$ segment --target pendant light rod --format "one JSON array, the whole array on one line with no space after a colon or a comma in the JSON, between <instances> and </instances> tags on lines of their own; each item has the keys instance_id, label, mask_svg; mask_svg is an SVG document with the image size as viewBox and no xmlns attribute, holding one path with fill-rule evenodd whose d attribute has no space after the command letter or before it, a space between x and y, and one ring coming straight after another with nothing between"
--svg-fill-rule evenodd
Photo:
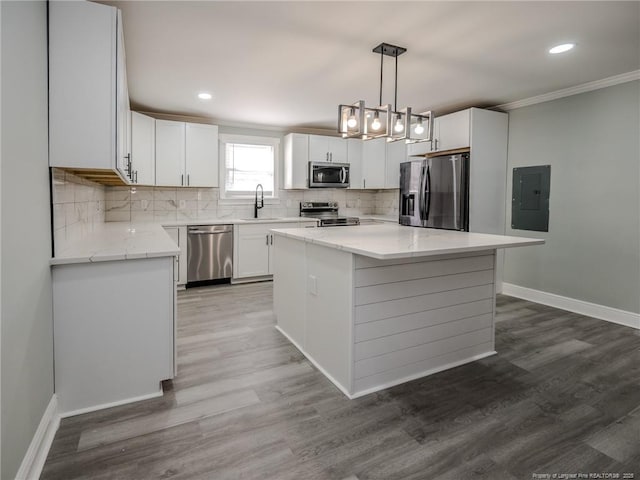
<instances>
[{"instance_id":1,"label":"pendant light rod","mask_svg":"<svg viewBox=\"0 0 640 480\"><path fill-rule=\"evenodd\" d=\"M379 101L378 105L382 105L382 101L383 81L383 59L384 57L382 52L380 52L380 60L381 58L380 67L380 86L379 97Z\"/></svg>"},{"instance_id":2,"label":"pendant light rod","mask_svg":"<svg viewBox=\"0 0 640 480\"><path fill-rule=\"evenodd\" d=\"M395 57L395 75L394 98L394 110L397 111L397 84L398 62L398 57L407 51L406 48L393 45L386 43L381 43L373 49L373 52L380 53L381 57L381 64L380 87L380 105L382 105L382 89L383 67L383 55Z\"/></svg>"},{"instance_id":3,"label":"pendant light rod","mask_svg":"<svg viewBox=\"0 0 640 480\"><path fill-rule=\"evenodd\" d=\"M394 103L394 110L397 111L397 91L398 71L398 58L396 54L395 59L395 84Z\"/></svg>"}]
</instances>

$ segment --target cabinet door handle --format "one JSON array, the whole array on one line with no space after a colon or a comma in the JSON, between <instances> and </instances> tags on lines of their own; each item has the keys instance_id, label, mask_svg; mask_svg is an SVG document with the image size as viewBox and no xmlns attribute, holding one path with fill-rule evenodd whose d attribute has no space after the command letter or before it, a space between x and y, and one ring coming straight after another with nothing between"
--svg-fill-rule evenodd
<instances>
[{"instance_id":1,"label":"cabinet door handle","mask_svg":"<svg viewBox=\"0 0 640 480\"><path fill-rule=\"evenodd\" d=\"M363 179L363 189L366 189L366 179Z\"/></svg>"},{"instance_id":2,"label":"cabinet door handle","mask_svg":"<svg viewBox=\"0 0 640 480\"><path fill-rule=\"evenodd\" d=\"M134 171L134 177L133 182L137 184L138 182L138 171L136 171L138 170Z\"/></svg>"},{"instance_id":3,"label":"cabinet door handle","mask_svg":"<svg viewBox=\"0 0 640 480\"><path fill-rule=\"evenodd\" d=\"M182 174L181 177L181 186L185 185L184 184L184 174Z\"/></svg>"},{"instance_id":4,"label":"cabinet door handle","mask_svg":"<svg viewBox=\"0 0 640 480\"><path fill-rule=\"evenodd\" d=\"M269 236L267 233L266 238L266 244L268 247L269 243Z\"/></svg>"},{"instance_id":5,"label":"cabinet door handle","mask_svg":"<svg viewBox=\"0 0 640 480\"><path fill-rule=\"evenodd\" d=\"M330 152L329 156L330 154L330 162L334 161L332 159L332 152Z\"/></svg>"},{"instance_id":6,"label":"cabinet door handle","mask_svg":"<svg viewBox=\"0 0 640 480\"><path fill-rule=\"evenodd\" d=\"M190 174L187 174L187 186L191 185L190 184Z\"/></svg>"},{"instance_id":7,"label":"cabinet door handle","mask_svg":"<svg viewBox=\"0 0 640 480\"><path fill-rule=\"evenodd\" d=\"M270 235L270 244L273 245L273 235Z\"/></svg>"}]
</instances>

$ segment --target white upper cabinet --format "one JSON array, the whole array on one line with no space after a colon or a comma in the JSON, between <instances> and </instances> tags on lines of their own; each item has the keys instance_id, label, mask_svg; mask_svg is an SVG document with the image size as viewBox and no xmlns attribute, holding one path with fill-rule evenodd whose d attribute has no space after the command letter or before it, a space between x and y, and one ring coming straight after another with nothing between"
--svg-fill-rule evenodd
<instances>
[{"instance_id":1,"label":"white upper cabinet","mask_svg":"<svg viewBox=\"0 0 640 480\"><path fill-rule=\"evenodd\" d=\"M309 150L309 135L303 134L294 133L284 136L284 189L303 189L308 187L308 172Z\"/></svg>"},{"instance_id":2,"label":"white upper cabinet","mask_svg":"<svg viewBox=\"0 0 640 480\"><path fill-rule=\"evenodd\" d=\"M117 130L116 134L117 152L117 167L120 172L125 172L131 182L135 182L131 161L131 138L130 107L126 71L126 58L124 46L124 38L122 26L121 12L117 11L117 21L120 28L117 29L116 70L116 111L116 116Z\"/></svg>"},{"instance_id":3,"label":"white upper cabinet","mask_svg":"<svg viewBox=\"0 0 640 480\"><path fill-rule=\"evenodd\" d=\"M134 183L145 185L155 185L155 119L137 112L131 112L131 149L132 175Z\"/></svg>"},{"instance_id":4,"label":"white upper cabinet","mask_svg":"<svg viewBox=\"0 0 640 480\"><path fill-rule=\"evenodd\" d=\"M326 162L347 163L347 143L344 138L316 135L308 135L309 139L309 161L320 162Z\"/></svg>"},{"instance_id":5,"label":"white upper cabinet","mask_svg":"<svg viewBox=\"0 0 640 480\"><path fill-rule=\"evenodd\" d=\"M386 170L386 139L382 138L367 140L362 142L362 168L363 184L362 188L371 189L381 189L385 188Z\"/></svg>"},{"instance_id":6,"label":"white upper cabinet","mask_svg":"<svg viewBox=\"0 0 640 480\"><path fill-rule=\"evenodd\" d=\"M128 166L128 99L121 19L118 10L114 7L91 2L69 1L57 1L49 3L49 90L50 166L66 168L116 171L123 180L130 181L124 169Z\"/></svg>"},{"instance_id":7,"label":"white upper cabinet","mask_svg":"<svg viewBox=\"0 0 640 480\"><path fill-rule=\"evenodd\" d=\"M342 163L346 163L348 155L348 148L346 140L340 137L328 137L328 147L330 162Z\"/></svg>"},{"instance_id":8,"label":"white upper cabinet","mask_svg":"<svg viewBox=\"0 0 640 480\"><path fill-rule=\"evenodd\" d=\"M362 169L363 143L360 139L351 138L346 140L347 146L347 162L350 166L350 189L363 189L363 171Z\"/></svg>"},{"instance_id":9,"label":"white upper cabinet","mask_svg":"<svg viewBox=\"0 0 640 480\"><path fill-rule=\"evenodd\" d=\"M185 123L181 122L164 120L156 120L155 146L156 154L156 165L155 184L161 186L181 186L185 185Z\"/></svg>"},{"instance_id":10,"label":"white upper cabinet","mask_svg":"<svg viewBox=\"0 0 640 480\"><path fill-rule=\"evenodd\" d=\"M401 141L388 143L384 138L363 141L359 139L344 139L337 137L333 137L292 133L285 136L284 143L284 189L303 189L308 188L308 165L310 161L345 163L350 164L350 189L384 189L399 188L399 164L407 159L407 145Z\"/></svg>"},{"instance_id":11,"label":"white upper cabinet","mask_svg":"<svg viewBox=\"0 0 640 480\"><path fill-rule=\"evenodd\" d=\"M468 109L434 118L432 137L432 142L420 142L407 145L407 155L412 156L417 156L424 155L428 153L464 148L469 148L471 143L471 109Z\"/></svg>"},{"instance_id":12,"label":"white upper cabinet","mask_svg":"<svg viewBox=\"0 0 640 480\"><path fill-rule=\"evenodd\" d=\"M395 142L388 142L386 145L385 181L385 188L392 189L399 187L400 163L407 161L407 144L403 141L397 141Z\"/></svg>"},{"instance_id":13,"label":"white upper cabinet","mask_svg":"<svg viewBox=\"0 0 640 480\"><path fill-rule=\"evenodd\" d=\"M218 187L218 127L214 125L202 124L195 124L165 120L156 120L156 137L155 141L156 159L156 165L155 184L161 186L183 186Z\"/></svg>"},{"instance_id":14,"label":"white upper cabinet","mask_svg":"<svg viewBox=\"0 0 640 480\"><path fill-rule=\"evenodd\" d=\"M470 147L470 130L471 108L439 117L436 117L434 121L434 132L432 146L432 151L443 151Z\"/></svg>"},{"instance_id":15,"label":"white upper cabinet","mask_svg":"<svg viewBox=\"0 0 640 480\"><path fill-rule=\"evenodd\" d=\"M186 186L207 187L218 187L218 127L215 125L186 123L186 149L185 160Z\"/></svg>"}]
</instances>

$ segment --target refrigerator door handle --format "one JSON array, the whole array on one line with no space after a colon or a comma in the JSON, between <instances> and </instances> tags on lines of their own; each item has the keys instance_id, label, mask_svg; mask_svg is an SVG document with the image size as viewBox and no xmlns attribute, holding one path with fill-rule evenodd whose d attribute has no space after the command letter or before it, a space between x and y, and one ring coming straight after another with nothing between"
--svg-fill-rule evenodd
<instances>
[{"instance_id":1,"label":"refrigerator door handle","mask_svg":"<svg viewBox=\"0 0 640 480\"><path fill-rule=\"evenodd\" d=\"M427 220L428 222L431 204L431 183L430 168L431 167L427 166L426 175L426 188L425 190L427 195L426 201L427 199L426 205L426 209L425 220Z\"/></svg>"},{"instance_id":2,"label":"refrigerator door handle","mask_svg":"<svg viewBox=\"0 0 640 480\"><path fill-rule=\"evenodd\" d=\"M426 177L426 168L424 165L421 167L420 182L420 186L418 202L419 218L423 223L425 219L424 211L425 213L425 196L424 196L426 185L425 187Z\"/></svg>"},{"instance_id":3,"label":"refrigerator door handle","mask_svg":"<svg viewBox=\"0 0 640 480\"><path fill-rule=\"evenodd\" d=\"M458 190L458 185L457 183L458 179L456 166L459 160L459 156L454 156L449 160L451 160L452 172L453 184L452 182L453 200L453 223L454 229L459 230L460 228L458 213L459 213L458 198L459 193Z\"/></svg>"}]
</instances>

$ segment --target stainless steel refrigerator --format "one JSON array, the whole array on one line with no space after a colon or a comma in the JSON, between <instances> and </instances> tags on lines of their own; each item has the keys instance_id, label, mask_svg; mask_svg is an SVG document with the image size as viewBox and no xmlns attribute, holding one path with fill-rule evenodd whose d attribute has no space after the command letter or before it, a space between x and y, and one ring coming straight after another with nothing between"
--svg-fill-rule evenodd
<instances>
[{"instance_id":1,"label":"stainless steel refrigerator","mask_svg":"<svg viewBox=\"0 0 640 480\"><path fill-rule=\"evenodd\" d=\"M438 156L406 162L400 164L400 197L399 202L400 210L399 223L403 225L455 230L468 231L469 196L468 191L469 153Z\"/></svg>"}]
</instances>

